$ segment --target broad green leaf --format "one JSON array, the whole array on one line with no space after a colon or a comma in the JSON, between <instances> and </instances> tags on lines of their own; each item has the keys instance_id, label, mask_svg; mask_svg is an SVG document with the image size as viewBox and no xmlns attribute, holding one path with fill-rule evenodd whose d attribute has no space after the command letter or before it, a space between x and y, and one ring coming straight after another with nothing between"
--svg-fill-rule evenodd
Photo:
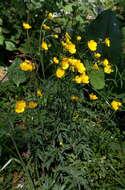
<instances>
[{"instance_id":1,"label":"broad green leaf","mask_svg":"<svg viewBox=\"0 0 125 190\"><path fill-rule=\"evenodd\" d=\"M13 63L9 68L9 70L8 68L9 73L8 77L17 85L17 87L22 83L26 81L28 78L28 72L26 75L26 72L21 70L20 69L19 64L20 66L21 60L22 59L16 58Z\"/></svg>"},{"instance_id":2,"label":"broad green leaf","mask_svg":"<svg viewBox=\"0 0 125 190\"><path fill-rule=\"evenodd\" d=\"M92 70L89 74L90 80L91 85L96 89L103 89L105 85L105 83L104 72L102 71L96 71Z\"/></svg>"},{"instance_id":3,"label":"broad green leaf","mask_svg":"<svg viewBox=\"0 0 125 190\"><path fill-rule=\"evenodd\" d=\"M16 50L16 47L14 43L10 41L5 41L5 45L7 50L12 51Z\"/></svg>"}]
</instances>

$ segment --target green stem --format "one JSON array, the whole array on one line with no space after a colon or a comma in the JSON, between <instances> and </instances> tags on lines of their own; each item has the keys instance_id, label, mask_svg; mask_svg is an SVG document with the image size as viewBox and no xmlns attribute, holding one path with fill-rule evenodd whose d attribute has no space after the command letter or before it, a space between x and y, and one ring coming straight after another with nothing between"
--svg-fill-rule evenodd
<instances>
[{"instance_id":1,"label":"green stem","mask_svg":"<svg viewBox=\"0 0 125 190\"><path fill-rule=\"evenodd\" d=\"M40 60L42 68L43 79L44 78L45 80L45 70L43 60L43 52L40 56Z\"/></svg>"},{"instance_id":2,"label":"green stem","mask_svg":"<svg viewBox=\"0 0 125 190\"><path fill-rule=\"evenodd\" d=\"M39 49L40 61L42 69L43 78L45 79L45 72L43 60L43 51L41 54L41 49L42 35L42 27L40 30L39 43ZM43 34L43 39L44 37L44 32ZM45 22L44 20L42 24Z\"/></svg>"}]
</instances>

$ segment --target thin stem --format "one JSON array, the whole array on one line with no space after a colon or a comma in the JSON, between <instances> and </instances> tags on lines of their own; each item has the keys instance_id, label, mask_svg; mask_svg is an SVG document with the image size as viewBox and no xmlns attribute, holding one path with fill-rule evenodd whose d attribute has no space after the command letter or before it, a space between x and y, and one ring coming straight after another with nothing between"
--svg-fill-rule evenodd
<instances>
[{"instance_id":1,"label":"thin stem","mask_svg":"<svg viewBox=\"0 0 125 190\"><path fill-rule=\"evenodd\" d=\"M42 72L44 80L45 78L45 72L43 60L43 51L41 54L41 48L42 34L42 28L40 28L40 32L39 41L39 49L40 61L42 68ZM43 34L43 39L44 37L44 32ZM42 23L43 24L45 21Z\"/></svg>"}]
</instances>

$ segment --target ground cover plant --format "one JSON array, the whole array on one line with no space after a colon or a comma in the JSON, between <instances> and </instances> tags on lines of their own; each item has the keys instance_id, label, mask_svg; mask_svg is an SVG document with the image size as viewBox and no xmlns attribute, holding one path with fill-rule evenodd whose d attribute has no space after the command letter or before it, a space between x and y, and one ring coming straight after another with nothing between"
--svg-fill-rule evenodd
<instances>
[{"instance_id":1,"label":"ground cover plant","mask_svg":"<svg viewBox=\"0 0 125 190\"><path fill-rule=\"evenodd\" d=\"M125 56L124 47L124 34L125 26L124 22L125 14L125 1L89 0L74 1L68 0L54 1L46 0L29 0L25 1L15 0L10 0L5 2L0 2L0 49L1 53L0 60L0 188L6 190L22 189L27 190L125 190L125 173L124 169L125 157L125 150L124 146L125 142L125 119L124 104L125 106L124 63Z\"/></svg>"}]
</instances>

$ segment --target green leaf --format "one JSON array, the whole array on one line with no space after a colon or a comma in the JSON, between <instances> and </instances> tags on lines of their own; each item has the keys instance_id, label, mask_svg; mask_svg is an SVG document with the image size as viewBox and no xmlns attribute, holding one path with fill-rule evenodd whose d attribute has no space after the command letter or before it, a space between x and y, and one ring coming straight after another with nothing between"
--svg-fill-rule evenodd
<instances>
[{"instance_id":1,"label":"green leaf","mask_svg":"<svg viewBox=\"0 0 125 190\"><path fill-rule=\"evenodd\" d=\"M0 27L0 36L2 33L2 27Z\"/></svg>"},{"instance_id":2,"label":"green leaf","mask_svg":"<svg viewBox=\"0 0 125 190\"><path fill-rule=\"evenodd\" d=\"M90 80L91 85L96 89L103 89L105 85L105 83L104 72L102 70L98 71L93 71L95 70L91 71L89 74Z\"/></svg>"},{"instance_id":3,"label":"green leaf","mask_svg":"<svg viewBox=\"0 0 125 190\"><path fill-rule=\"evenodd\" d=\"M0 36L0 45L3 45L5 37L4 39L4 37L1 33Z\"/></svg>"},{"instance_id":4,"label":"green leaf","mask_svg":"<svg viewBox=\"0 0 125 190\"><path fill-rule=\"evenodd\" d=\"M18 88L20 84L24 82L28 79L28 76L25 71L20 70L20 67L19 66L21 62L21 59L17 58L16 58L11 66L9 67L8 72L9 72L8 76L17 86Z\"/></svg>"},{"instance_id":5,"label":"green leaf","mask_svg":"<svg viewBox=\"0 0 125 190\"><path fill-rule=\"evenodd\" d=\"M72 3L70 4L69 4L64 7L64 11L67 12L72 12L73 11L72 7L73 3Z\"/></svg>"},{"instance_id":6,"label":"green leaf","mask_svg":"<svg viewBox=\"0 0 125 190\"><path fill-rule=\"evenodd\" d=\"M84 22L83 18L79 15L76 16L76 21L80 23L81 24Z\"/></svg>"},{"instance_id":7,"label":"green leaf","mask_svg":"<svg viewBox=\"0 0 125 190\"><path fill-rule=\"evenodd\" d=\"M5 41L5 45L7 50L12 51L16 50L16 47L14 43L10 41Z\"/></svg>"}]
</instances>

